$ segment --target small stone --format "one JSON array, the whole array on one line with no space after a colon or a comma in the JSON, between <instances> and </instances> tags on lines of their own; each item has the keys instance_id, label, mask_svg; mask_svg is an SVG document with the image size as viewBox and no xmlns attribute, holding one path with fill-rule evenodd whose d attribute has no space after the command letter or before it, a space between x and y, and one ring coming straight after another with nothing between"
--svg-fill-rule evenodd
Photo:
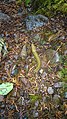
<instances>
[{"instance_id":1,"label":"small stone","mask_svg":"<svg viewBox=\"0 0 67 119\"><path fill-rule=\"evenodd\" d=\"M53 94L54 93L54 89L52 87L48 87L47 91L48 91L49 94Z\"/></svg>"},{"instance_id":2,"label":"small stone","mask_svg":"<svg viewBox=\"0 0 67 119\"><path fill-rule=\"evenodd\" d=\"M0 102L2 102L4 98L4 96L0 95Z\"/></svg>"},{"instance_id":3,"label":"small stone","mask_svg":"<svg viewBox=\"0 0 67 119\"><path fill-rule=\"evenodd\" d=\"M36 118L37 118L39 114L37 113L39 112L33 111L33 117Z\"/></svg>"},{"instance_id":4,"label":"small stone","mask_svg":"<svg viewBox=\"0 0 67 119\"><path fill-rule=\"evenodd\" d=\"M59 62L60 57L59 56L58 51L55 55L55 58L56 62Z\"/></svg>"},{"instance_id":5,"label":"small stone","mask_svg":"<svg viewBox=\"0 0 67 119\"><path fill-rule=\"evenodd\" d=\"M67 92L65 92L64 96L67 100Z\"/></svg>"},{"instance_id":6,"label":"small stone","mask_svg":"<svg viewBox=\"0 0 67 119\"><path fill-rule=\"evenodd\" d=\"M67 55L67 50L66 51L65 49L64 54Z\"/></svg>"},{"instance_id":7,"label":"small stone","mask_svg":"<svg viewBox=\"0 0 67 119\"><path fill-rule=\"evenodd\" d=\"M35 104L36 107L38 107L39 103L39 101L36 101Z\"/></svg>"},{"instance_id":8,"label":"small stone","mask_svg":"<svg viewBox=\"0 0 67 119\"><path fill-rule=\"evenodd\" d=\"M13 71L12 69L11 76L16 76L18 73L18 69L14 69Z\"/></svg>"},{"instance_id":9,"label":"small stone","mask_svg":"<svg viewBox=\"0 0 67 119\"><path fill-rule=\"evenodd\" d=\"M43 72L42 77L43 80L47 75L47 73L45 72Z\"/></svg>"},{"instance_id":10,"label":"small stone","mask_svg":"<svg viewBox=\"0 0 67 119\"><path fill-rule=\"evenodd\" d=\"M22 119L27 119L29 118L25 115Z\"/></svg>"},{"instance_id":11,"label":"small stone","mask_svg":"<svg viewBox=\"0 0 67 119\"><path fill-rule=\"evenodd\" d=\"M47 89L47 86L44 86L44 90L46 93Z\"/></svg>"},{"instance_id":12,"label":"small stone","mask_svg":"<svg viewBox=\"0 0 67 119\"><path fill-rule=\"evenodd\" d=\"M60 95L55 94L53 97L53 101L56 108L59 107L60 99Z\"/></svg>"},{"instance_id":13,"label":"small stone","mask_svg":"<svg viewBox=\"0 0 67 119\"><path fill-rule=\"evenodd\" d=\"M60 56L59 58L59 53L54 50L50 49L47 49L45 53L45 57L43 58L47 59L44 61L49 61L50 59L50 64L53 66L55 66L58 61L59 63Z\"/></svg>"},{"instance_id":14,"label":"small stone","mask_svg":"<svg viewBox=\"0 0 67 119\"><path fill-rule=\"evenodd\" d=\"M17 61L18 57L18 54L14 55L14 57Z\"/></svg>"},{"instance_id":15,"label":"small stone","mask_svg":"<svg viewBox=\"0 0 67 119\"><path fill-rule=\"evenodd\" d=\"M3 13L0 11L0 21L9 21L10 19L10 18L7 14Z\"/></svg>"},{"instance_id":16,"label":"small stone","mask_svg":"<svg viewBox=\"0 0 67 119\"><path fill-rule=\"evenodd\" d=\"M63 82L58 82L54 84L54 87L57 88L61 88L63 86Z\"/></svg>"},{"instance_id":17,"label":"small stone","mask_svg":"<svg viewBox=\"0 0 67 119\"><path fill-rule=\"evenodd\" d=\"M22 97L22 105L24 105L24 97Z\"/></svg>"},{"instance_id":18,"label":"small stone","mask_svg":"<svg viewBox=\"0 0 67 119\"><path fill-rule=\"evenodd\" d=\"M28 82L27 79L28 78L22 77L21 78L22 83L26 86Z\"/></svg>"},{"instance_id":19,"label":"small stone","mask_svg":"<svg viewBox=\"0 0 67 119\"><path fill-rule=\"evenodd\" d=\"M39 73L42 74L43 73L43 69L40 69Z\"/></svg>"},{"instance_id":20,"label":"small stone","mask_svg":"<svg viewBox=\"0 0 67 119\"><path fill-rule=\"evenodd\" d=\"M43 97L43 102L46 102L46 97Z\"/></svg>"},{"instance_id":21,"label":"small stone","mask_svg":"<svg viewBox=\"0 0 67 119\"><path fill-rule=\"evenodd\" d=\"M38 34L34 36L35 41L36 40L40 40L41 39L39 35L40 34Z\"/></svg>"},{"instance_id":22,"label":"small stone","mask_svg":"<svg viewBox=\"0 0 67 119\"><path fill-rule=\"evenodd\" d=\"M55 94L53 98L55 101L59 100L60 96L60 95Z\"/></svg>"},{"instance_id":23,"label":"small stone","mask_svg":"<svg viewBox=\"0 0 67 119\"><path fill-rule=\"evenodd\" d=\"M3 82L5 80L7 80L7 78L8 77L4 76L2 78Z\"/></svg>"},{"instance_id":24,"label":"small stone","mask_svg":"<svg viewBox=\"0 0 67 119\"><path fill-rule=\"evenodd\" d=\"M25 67L24 67L26 72L28 72L29 68L28 64L27 66L26 64Z\"/></svg>"}]
</instances>

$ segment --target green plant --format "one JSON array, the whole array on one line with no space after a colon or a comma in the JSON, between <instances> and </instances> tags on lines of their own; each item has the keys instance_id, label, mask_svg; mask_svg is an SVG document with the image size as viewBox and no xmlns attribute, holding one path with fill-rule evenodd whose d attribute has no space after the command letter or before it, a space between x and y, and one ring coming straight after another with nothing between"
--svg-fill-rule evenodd
<instances>
[{"instance_id":1,"label":"green plant","mask_svg":"<svg viewBox=\"0 0 67 119\"><path fill-rule=\"evenodd\" d=\"M31 1L32 0L25 0L25 4L28 5Z\"/></svg>"},{"instance_id":2,"label":"green plant","mask_svg":"<svg viewBox=\"0 0 67 119\"><path fill-rule=\"evenodd\" d=\"M26 6L32 1L30 0L16 0L16 3L20 5L23 3L21 2L24 2Z\"/></svg>"},{"instance_id":3,"label":"green plant","mask_svg":"<svg viewBox=\"0 0 67 119\"><path fill-rule=\"evenodd\" d=\"M62 81L67 82L67 68L63 68L62 70L58 72L59 77Z\"/></svg>"},{"instance_id":4,"label":"green plant","mask_svg":"<svg viewBox=\"0 0 67 119\"><path fill-rule=\"evenodd\" d=\"M65 13L67 13L67 4L66 0L33 0L35 1L31 0L34 1L32 3L32 7L35 12L36 10L36 13L40 13L48 15L46 16L52 15L52 11L54 13L55 11L55 13L59 11Z\"/></svg>"}]
</instances>

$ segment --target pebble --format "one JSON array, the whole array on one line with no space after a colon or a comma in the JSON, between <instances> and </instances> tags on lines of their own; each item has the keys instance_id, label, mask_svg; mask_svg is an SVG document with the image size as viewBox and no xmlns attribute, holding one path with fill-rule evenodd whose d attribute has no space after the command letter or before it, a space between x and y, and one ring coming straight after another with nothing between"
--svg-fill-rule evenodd
<instances>
[{"instance_id":1,"label":"pebble","mask_svg":"<svg viewBox=\"0 0 67 119\"><path fill-rule=\"evenodd\" d=\"M40 69L39 73L42 74L43 73L43 69Z\"/></svg>"},{"instance_id":2,"label":"pebble","mask_svg":"<svg viewBox=\"0 0 67 119\"><path fill-rule=\"evenodd\" d=\"M36 101L35 104L36 107L38 107L39 103L39 101Z\"/></svg>"},{"instance_id":3,"label":"pebble","mask_svg":"<svg viewBox=\"0 0 67 119\"><path fill-rule=\"evenodd\" d=\"M54 93L54 89L52 87L48 87L47 91L48 91L49 94L53 94Z\"/></svg>"},{"instance_id":4,"label":"pebble","mask_svg":"<svg viewBox=\"0 0 67 119\"><path fill-rule=\"evenodd\" d=\"M10 18L7 14L3 13L0 11L0 21L9 21L10 19Z\"/></svg>"},{"instance_id":5,"label":"pebble","mask_svg":"<svg viewBox=\"0 0 67 119\"><path fill-rule=\"evenodd\" d=\"M14 69L13 71L12 69L11 76L16 76L18 73L18 69Z\"/></svg>"},{"instance_id":6,"label":"pebble","mask_svg":"<svg viewBox=\"0 0 67 119\"><path fill-rule=\"evenodd\" d=\"M25 115L22 119L27 119L29 118Z\"/></svg>"},{"instance_id":7,"label":"pebble","mask_svg":"<svg viewBox=\"0 0 67 119\"><path fill-rule=\"evenodd\" d=\"M54 87L57 88L61 88L63 86L63 82L58 82L54 84Z\"/></svg>"},{"instance_id":8,"label":"pebble","mask_svg":"<svg viewBox=\"0 0 67 119\"><path fill-rule=\"evenodd\" d=\"M64 96L67 100L67 92L65 92Z\"/></svg>"},{"instance_id":9,"label":"pebble","mask_svg":"<svg viewBox=\"0 0 67 119\"><path fill-rule=\"evenodd\" d=\"M58 52L56 52L55 57L56 62L59 62L60 58Z\"/></svg>"},{"instance_id":10,"label":"pebble","mask_svg":"<svg viewBox=\"0 0 67 119\"><path fill-rule=\"evenodd\" d=\"M46 102L46 97L43 97L43 102Z\"/></svg>"},{"instance_id":11,"label":"pebble","mask_svg":"<svg viewBox=\"0 0 67 119\"><path fill-rule=\"evenodd\" d=\"M57 101L58 99L59 101L60 95L55 94L53 98L53 99Z\"/></svg>"},{"instance_id":12,"label":"pebble","mask_svg":"<svg viewBox=\"0 0 67 119\"><path fill-rule=\"evenodd\" d=\"M4 96L0 95L0 102L2 102L4 98Z\"/></svg>"},{"instance_id":13,"label":"pebble","mask_svg":"<svg viewBox=\"0 0 67 119\"><path fill-rule=\"evenodd\" d=\"M8 77L4 76L2 78L3 82L5 80L7 80L7 78Z\"/></svg>"},{"instance_id":14,"label":"pebble","mask_svg":"<svg viewBox=\"0 0 67 119\"><path fill-rule=\"evenodd\" d=\"M17 61L18 57L18 54L14 55L14 57Z\"/></svg>"},{"instance_id":15,"label":"pebble","mask_svg":"<svg viewBox=\"0 0 67 119\"><path fill-rule=\"evenodd\" d=\"M38 113L38 112L34 110L33 113L33 117L36 118L37 118L39 114Z\"/></svg>"},{"instance_id":16,"label":"pebble","mask_svg":"<svg viewBox=\"0 0 67 119\"><path fill-rule=\"evenodd\" d=\"M53 97L53 101L56 108L59 107L60 101L60 95L55 94Z\"/></svg>"},{"instance_id":17,"label":"pebble","mask_svg":"<svg viewBox=\"0 0 67 119\"><path fill-rule=\"evenodd\" d=\"M40 41L41 38L40 38L39 34L36 34L34 37L34 39Z\"/></svg>"},{"instance_id":18,"label":"pebble","mask_svg":"<svg viewBox=\"0 0 67 119\"><path fill-rule=\"evenodd\" d=\"M64 53L64 55L67 55L67 50L65 50Z\"/></svg>"},{"instance_id":19,"label":"pebble","mask_svg":"<svg viewBox=\"0 0 67 119\"><path fill-rule=\"evenodd\" d=\"M24 97L22 97L22 105L24 105Z\"/></svg>"},{"instance_id":20,"label":"pebble","mask_svg":"<svg viewBox=\"0 0 67 119\"><path fill-rule=\"evenodd\" d=\"M42 76L41 76L43 80L47 75L47 73L45 72L43 72Z\"/></svg>"},{"instance_id":21,"label":"pebble","mask_svg":"<svg viewBox=\"0 0 67 119\"><path fill-rule=\"evenodd\" d=\"M26 64L25 67L24 67L26 72L28 72L29 68L28 64L27 66Z\"/></svg>"}]
</instances>

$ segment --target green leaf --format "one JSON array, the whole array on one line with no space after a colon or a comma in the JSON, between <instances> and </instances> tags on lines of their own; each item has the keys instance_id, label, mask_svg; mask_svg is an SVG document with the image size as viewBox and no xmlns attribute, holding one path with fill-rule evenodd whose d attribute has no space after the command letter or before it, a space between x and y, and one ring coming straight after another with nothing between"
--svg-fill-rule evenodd
<instances>
[{"instance_id":1,"label":"green leaf","mask_svg":"<svg viewBox=\"0 0 67 119\"><path fill-rule=\"evenodd\" d=\"M5 82L7 83L4 83L0 84L0 95L7 95L13 88L13 83Z\"/></svg>"},{"instance_id":2,"label":"green leaf","mask_svg":"<svg viewBox=\"0 0 67 119\"><path fill-rule=\"evenodd\" d=\"M25 0L25 4L28 5L29 4L31 0Z\"/></svg>"}]
</instances>

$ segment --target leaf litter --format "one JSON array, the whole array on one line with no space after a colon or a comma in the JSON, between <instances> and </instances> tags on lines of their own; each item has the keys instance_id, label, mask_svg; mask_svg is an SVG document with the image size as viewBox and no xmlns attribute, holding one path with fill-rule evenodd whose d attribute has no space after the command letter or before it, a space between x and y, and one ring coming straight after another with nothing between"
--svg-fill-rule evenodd
<instances>
[{"instance_id":1,"label":"leaf litter","mask_svg":"<svg viewBox=\"0 0 67 119\"><path fill-rule=\"evenodd\" d=\"M12 19L12 20L7 23L3 22L3 25L1 22L1 35L2 39L4 38L6 43L9 45L5 48L1 45L1 49L0 52L1 56L0 67L0 85L3 87L2 85L4 85L4 88L7 88L7 86L5 87L6 82L7 83L12 84L12 88L5 91L7 91L4 97L3 97L1 92L0 97L0 118L2 119L4 116L4 118L13 119L17 119L21 118L23 119L27 118L32 119L36 118L40 119L55 118L61 119L66 118L67 112L67 102L66 104L67 96L67 76L66 63L67 65L66 58L67 58L66 54L67 46L66 42L67 38L66 35L66 31L65 29L61 30L62 28L61 24L59 29L53 21L50 21L48 25L44 27L44 26L40 28L37 28L31 31L27 31L21 21L25 18L26 15L24 14L22 19L20 16L17 16L17 12L19 8L15 3L11 4L2 4L1 2L0 6L2 11L6 10L6 11ZM38 58L40 58L40 65L37 72L35 72L35 70L38 64L36 57L34 57L34 52L33 54L31 46L32 42L36 47L36 50ZM6 50L7 48L8 54L7 52L4 58L3 56L4 50L2 54L2 49ZM4 42L2 43L0 39L0 44L4 44ZM1 88L0 92L2 91L3 93L3 88L2 90ZM58 29L58 31L55 30Z\"/></svg>"}]
</instances>

